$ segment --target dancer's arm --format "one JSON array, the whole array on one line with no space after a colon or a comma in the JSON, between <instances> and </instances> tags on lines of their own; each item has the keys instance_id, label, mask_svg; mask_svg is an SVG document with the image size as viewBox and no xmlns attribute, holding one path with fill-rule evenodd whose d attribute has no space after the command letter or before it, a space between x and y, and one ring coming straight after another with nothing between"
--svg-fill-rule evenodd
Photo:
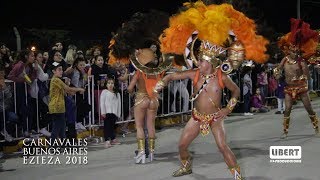
<instances>
[{"instance_id":1,"label":"dancer's arm","mask_svg":"<svg viewBox=\"0 0 320 180\"><path fill-rule=\"evenodd\" d=\"M222 76L222 80L226 88L231 91L231 98L228 103L226 107L217 112L215 117L217 120L218 121L224 119L228 114L232 112L237 103L238 99L240 95L240 89L232 80L229 76L223 73Z\"/></svg>"},{"instance_id":2,"label":"dancer's arm","mask_svg":"<svg viewBox=\"0 0 320 180\"><path fill-rule=\"evenodd\" d=\"M301 64L302 69L303 73L303 75L305 75L308 79L309 80L310 79L310 75L308 66L305 61L302 61Z\"/></svg>"},{"instance_id":3,"label":"dancer's arm","mask_svg":"<svg viewBox=\"0 0 320 180\"><path fill-rule=\"evenodd\" d=\"M284 57L281 61L279 65L275 68L273 70L273 74L276 79L279 79L281 77L281 73L283 69L283 67L286 61L287 61L287 57Z\"/></svg>"},{"instance_id":4,"label":"dancer's arm","mask_svg":"<svg viewBox=\"0 0 320 180\"><path fill-rule=\"evenodd\" d=\"M137 71L136 71L132 79L131 80L129 85L127 89L129 93L132 93L134 90L134 88L138 80L139 76L139 72Z\"/></svg>"},{"instance_id":5,"label":"dancer's arm","mask_svg":"<svg viewBox=\"0 0 320 180\"><path fill-rule=\"evenodd\" d=\"M158 92L162 90L165 86L167 86L170 81L178 80L189 79L193 79L195 75L196 71L197 70L187 70L189 71L178 72L172 73L167 75L161 80L156 84L155 91Z\"/></svg>"}]
</instances>

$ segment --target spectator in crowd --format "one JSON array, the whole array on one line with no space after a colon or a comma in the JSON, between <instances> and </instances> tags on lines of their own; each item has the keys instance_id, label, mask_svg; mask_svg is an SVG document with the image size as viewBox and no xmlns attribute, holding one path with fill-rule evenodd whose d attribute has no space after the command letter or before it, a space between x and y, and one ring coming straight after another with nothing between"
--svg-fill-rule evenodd
<instances>
[{"instance_id":1,"label":"spectator in crowd","mask_svg":"<svg viewBox=\"0 0 320 180\"><path fill-rule=\"evenodd\" d=\"M314 89L313 85L314 79L313 80L314 68L314 64L310 64L308 65L310 76L310 78L308 80L308 88L310 92L314 93L315 92Z\"/></svg>"},{"instance_id":2,"label":"spectator in crowd","mask_svg":"<svg viewBox=\"0 0 320 180\"><path fill-rule=\"evenodd\" d=\"M92 64L93 54L93 50L92 49L88 49L87 51L86 49L86 52L84 56L84 57L86 61L86 66L90 66Z\"/></svg>"},{"instance_id":3,"label":"spectator in crowd","mask_svg":"<svg viewBox=\"0 0 320 180\"><path fill-rule=\"evenodd\" d=\"M278 109L276 113L274 114L283 114L285 109L285 96L284 89L286 85L285 78L283 75L282 77L280 77L278 85L276 92L277 99L278 105Z\"/></svg>"},{"instance_id":4,"label":"spectator in crowd","mask_svg":"<svg viewBox=\"0 0 320 180\"><path fill-rule=\"evenodd\" d=\"M100 97L100 102L101 116L103 117L104 123L105 148L109 148L113 145L117 145L121 143L116 139L115 130L115 124L117 120L121 117L121 99L120 95L115 86L115 79L111 78L108 78L106 82L106 89L103 90Z\"/></svg>"},{"instance_id":5,"label":"spectator in crowd","mask_svg":"<svg viewBox=\"0 0 320 180\"><path fill-rule=\"evenodd\" d=\"M88 72L88 76L94 75L94 94L96 107L99 107L100 103L99 101L101 92L104 87L105 83L101 78L108 77L117 77L116 75L116 71L111 67L106 64L102 55L99 55L94 57L94 63L90 68ZM99 120L100 117L99 108L96 108L97 112L95 112L96 114L97 119ZM117 87L118 82L116 79L115 83Z\"/></svg>"},{"instance_id":6,"label":"spectator in crowd","mask_svg":"<svg viewBox=\"0 0 320 180\"><path fill-rule=\"evenodd\" d=\"M66 135L68 139L75 139L77 138L76 123L77 114L76 103L73 95L75 94L71 93L66 93L65 100L66 111L67 129L68 127L67 135ZM71 80L69 78L65 77L64 76L64 81L67 86L71 86L70 85ZM84 129L77 129L80 131L85 129L85 126Z\"/></svg>"},{"instance_id":7,"label":"spectator in crowd","mask_svg":"<svg viewBox=\"0 0 320 180\"><path fill-rule=\"evenodd\" d=\"M67 68L69 67L68 66L66 62L65 62L62 55L60 51L52 51L52 55L49 56L53 58L50 58L45 67L44 72L48 74L50 78L51 76L52 78L52 73L51 69L55 68L53 67L52 67L53 62L55 62L59 63L62 67L65 75L70 73L68 72L72 70L72 67Z\"/></svg>"},{"instance_id":8,"label":"spectator in crowd","mask_svg":"<svg viewBox=\"0 0 320 180\"><path fill-rule=\"evenodd\" d=\"M97 46L94 46L93 49L93 57L100 55L101 55L101 48Z\"/></svg>"},{"instance_id":9,"label":"spectator in crowd","mask_svg":"<svg viewBox=\"0 0 320 180\"><path fill-rule=\"evenodd\" d=\"M65 60L70 68L71 65L72 66L76 56L77 48L75 45L69 45L68 48L68 50L66 54Z\"/></svg>"},{"instance_id":10,"label":"spectator in crowd","mask_svg":"<svg viewBox=\"0 0 320 180\"><path fill-rule=\"evenodd\" d=\"M257 75L257 81L258 85L257 86L260 90L261 92L261 96L262 94L263 98L267 97L268 93L268 78L266 66L264 66L261 68L261 72Z\"/></svg>"},{"instance_id":11,"label":"spectator in crowd","mask_svg":"<svg viewBox=\"0 0 320 180\"><path fill-rule=\"evenodd\" d=\"M8 49L4 43L0 43L0 54L2 57L2 62L4 67L5 73L5 75L9 74L10 70L11 72L12 67L12 63L13 61L9 48Z\"/></svg>"},{"instance_id":12,"label":"spectator in crowd","mask_svg":"<svg viewBox=\"0 0 320 180\"><path fill-rule=\"evenodd\" d=\"M65 138L65 124L66 126L65 114L66 110L65 105L65 92L67 93L74 94L77 92L83 94L85 90L82 88L68 87L60 78L62 77L63 73L62 64L58 63L59 62L54 62L52 65L53 68L52 73L53 71L53 76L50 83L50 92L49 111L50 115L51 113L52 125L52 132L51 137L52 139L61 138Z\"/></svg>"},{"instance_id":13,"label":"spectator in crowd","mask_svg":"<svg viewBox=\"0 0 320 180\"><path fill-rule=\"evenodd\" d=\"M253 96L251 100L252 110L253 112L257 112L262 113L269 112L269 108L268 107L264 105L264 98L261 94L261 92L260 88L256 88L256 92Z\"/></svg>"},{"instance_id":14,"label":"spectator in crowd","mask_svg":"<svg viewBox=\"0 0 320 180\"><path fill-rule=\"evenodd\" d=\"M122 119L123 120L128 120L132 119L131 113L130 110L133 105L132 105L130 96L127 90L129 82L129 71L128 67L130 62L129 59L124 58L122 59L116 59L118 60L113 59L109 60L108 64L112 64L111 65L115 70L117 74L118 80L118 88L120 91L121 99ZM128 128L129 122L124 122L126 123L121 123L122 125L121 129L124 134L126 134L130 133L129 129Z\"/></svg>"},{"instance_id":15,"label":"spectator in crowd","mask_svg":"<svg viewBox=\"0 0 320 180\"><path fill-rule=\"evenodd\" d=\"M73 72L71 75L71 86L79 88L85 88L85 86L87 83L88 77L86 72L85 71L85 60L81 58L76 58L73 64ZM77 119L78 123L76 125L76 129L80 129L84 130L86 129L82 123L81 122L88 114L89 106L87 102L87 96L86 94L84 95L77 93L76 95L77 115Z\"/></svg>"},{"instance_id":16,"label":"spectator in crowd","mask_svg":"<svg viewBox=\"0 0 320 180\"><path fill-rule=\"evenodd\" d=\"M63 53L63 44L60 42L59 42L55 43L55 44L52 48L53 51L59 51L62 55Z\"/></svg>"},{"instance_id":17,"label":"spectator in crowd","mask_svg":"<svg viewBox=\"0 0 320 180\"><path fill-rule=\"evenodd\" d=\"M244 114L245 116L249 115L253 115L254 114L250 113L250 100L252 93L252 84L251 73L252 71L250 66L244 66L243 71L244 76L243 79L243 92L244 110Z\"/></svg>"},{"instance_id":18,"label":"spectator in crowd","mask_svg":"<svg viewBox=\"0 0 320 180\"><path fill-rule=\"evenodd\" d=\"M86 59L85 58L82 50L79 50L76 52L75 59L80 58Z\"/></svg>"},{"instance_id":19,"label":"spectator in crowd","mask_svg":"<svg viewBox=\"0 0 320 180\"><path fill-rule=\"evenodd\" d=\"M20 53L18 57L18 61L13 67L8 76L8 78L16 83L16 98L17 112L20 119L23 124L23 125L24 136L27 137L31 134L28 133L31 131L32 119L33 114L31 110L32 108L30 104L30 97L31 99L30 92L30 86L35 79L37 78L38 64L35 60L34 52L30 50L25 50ZM35 63L34 67L33 68L33 63Z\"/></svg>"},{"instance_id":20,"label":"spectator in crowd","mask_svg":"<svg viewBox=\"0 0 320 180\"><path fill-rule=\"evenodd\" d=\"M35 54L35 59L38 63L39 67L43 70L45 64L44 59L44 57L42 51L36 51Z\"/></svg>"},{"instance_id":21,"label":"spectator in crowd","mask_svg":"<svg viewBox=\"0 0 320 180\"><path fill-rule=\"evenodd\" d=\"M278 86L278 82L275 78L275 77L272 76L268 78L268 96L274 96L274 94Z\"/></svg>"},{"instance_id":22,"label":"spectator in crowd","mask_svg":"<svg viewBox=\"0 0 320 180\"><path fill-rule=\"evenodd\" d=\"M43 66L44 64L43 68L43 70L45 66L49 59L49 55L48 51L44 51L43 54Z\"/></svg>"},{"instance_id":23,"label":"spectator in crowd","mask_svg":"<svg viewBox=\"0 0 320 180\"><path fill-rule=\"evenodd\" d=\"M87 74L84 69L85 67L85 60L81 58L76 58L73 64L73 72L71 76L71 84L75 87L79 87L83 88L86 85L87 81Z\"/></svg>"},{"instance_id":24,"label":"spectator in crowd","mask_svg":"<svg viewBox=\"0 0 320 180\"><path fill-rule=\"evenodd\" d=\"M101 53L102 48L101 50L101 47L97 46L93 46L95 47L92 47L92 51L90 52L92 52L91 57L90 64L94 64L94 57L99 55L103 55Z\"/></svg>"},{"instance_id":25,"label":"spectator in crowd","mask_svg":"<svg viewBox=\"0 0 320 180\"><path fill-rule=\"evenodd\" d=\"M39 114L37 114L36 108L32 108L33 113L31 114L36 114L33 118L34 128L39 130L40 133L50 138L51 134L52 133L48 132L47 127L49 123L48 110L48 100L49 90L47 84L48 78L49 80L49 75L43 71L43 56L41 51L39 51L35 53L35 61L38 65L37 78L32 82L31 87L30 96L31 94L31 102L33 105L33 107L37 106L37 102L38 104L39 110L38 108ZM36 66L36 63L34 63L33 66ZM40 117L37 119L36 115ZM39 123L36 123L38 119Z\"/></svg>"},{"instance_id":26,"label":"spectator in crowd","mask_svg":"<svg viewBox=\"0 0 320 180\"><path fill-rule=\"evenodd\" d=\"M6 82L2 88L0 88L0 134L5 137L3 138L7 141L10 142L14 139L13 138L11 135L13 131L14 125L18 121L18 117L14 112L14 106L12 90L11 86L7 83ZM9 130L9 134L8 132Z\"/></svg>"}]
</instances>

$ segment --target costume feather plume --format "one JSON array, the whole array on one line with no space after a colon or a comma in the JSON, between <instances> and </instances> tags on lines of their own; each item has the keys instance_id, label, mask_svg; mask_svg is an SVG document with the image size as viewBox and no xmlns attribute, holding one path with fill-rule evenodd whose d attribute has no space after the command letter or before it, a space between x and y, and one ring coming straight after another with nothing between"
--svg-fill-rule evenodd
<instances>
[{"instance_id":1,"label":"costume feather plume","mask_svg":"<svg viewBox=\"0 0 320 180\"><path fill-rule=\"evenodd\" d=\"M175 15L170 18L169 26L164 32L160 38L161 46L161 51L164 53L168 53L183 54L185 49L186 45L188 39L194 31L198 31L198 38L201 40L206 40L213 44L223 46L229 36L229 32L233 31L237 39L243 43L246 51L246 58L253 60L259 63L262 63L266 61L268 57L265 53L268 42L265 38L256 34L256 26L253 20L250 19L240 12L235 10L230 4L212 5L206 6L201 0L194 3L184 3L186 10Z\"/></svg>"},{"instance_id":2,"label":"costume feather plume","mask_svg":"<svg viewBox=\"0 0 320 180\"><path fill-rule=\"evenodd\" d=\"M169 15L163 12L155 10L152 10L147 13L143 13L139 12L135 13L130 19L130 20L124 23L121 28L118 29L110 44L109 48L111 53L110 55L117 59L128 59L131 54L133 54L135 49L142 48L149 48L151 44L147 44L152 41L154 44L158 44L158 38L165 28L168 27Z\"/></svg>"},{"instance_id":3,"label":"costume feather plume","mask_svg":"<svg viewBox=\"0 0 320 180\"><path fill-rule=\"evenodd\" d=\"M291 25L291 31L285 35L280 38L278 42L278 46L283 50L285 51L291 46L295 46L299 48L302 52L302 56L305 58L311 57L310 56L315 53L319 36L319 34L315 31L310 28L310 24L309 24L305 22L300 19L296 19L292 18L290 19Z\"/></svg>"}]
</instances>

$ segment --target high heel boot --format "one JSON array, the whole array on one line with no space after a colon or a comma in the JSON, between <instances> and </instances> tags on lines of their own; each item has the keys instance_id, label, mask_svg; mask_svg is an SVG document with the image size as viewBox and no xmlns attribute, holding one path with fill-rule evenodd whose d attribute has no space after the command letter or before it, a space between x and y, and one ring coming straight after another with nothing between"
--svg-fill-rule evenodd
<instances>
[{"instance_id":1,"label":"high heel boot","mask_svg":"<svg viewBox=\"0 0 320 180\"><path fill-rule=\"evenodd\" d=\"M316 114L312 115L309 115L309 117L313 126L313 127L315 131L316 136L320 136L318 124L318 119Z\"/></svg>"},{"instance_id":2,"label":"high heel boot","mask_svg":"<svg viewBox=\"0 0 320 180\"><path fill-rule=\"evenodd\" d=\"M181 159L181 165L179 169L172 173L174 174L171 176L176 177L187 175L192 173L192 156L190 156L185 159Z\"/></svg>"},{"instance_id":3,"label":"high heel boot","mask_svg":"<svg viewBox=\"0 0 320 180\"><path fill-rule=\"evenodd\" d=\"M241 177L240 166L236 165L238 166L233 167L229 167L229 169L231 173L233 176L234 180L243 180L242 175Z\"/></svg>"},{"instance_id":4,"label":"high heel boot","mask_svg":"<svg viewBox=\"0 0 320 180\"><path fill-rule=\"evenodd\" d=\"M152 162L154 158L155 144L155 138L151 138L147 139L149 140L149 158L150 162Z\"/></svg>"},{"instance_id":5,"label":"high heel boot","mask_svg":"<svg viewBox=\"0 0 320 180\"><path fill-rule=\"evenodd\" d=\"M283 131L284 131L280 138L283 139L287 138L288 130L290 121L290 117L284 117L283 122Z\"/></svg>"},{"instance_id":6,"label":"high heel boot","mask_svg":"<svg viewBox=\"0 0 320 180\"><path fill-rule=\"evenodd\" d=\"M145 152L145 139L144 139L140 138L142 139L137 139L138 149L137 155L135 157L135 163L138 164L145 164L146 155Z\"/></svg>"}]
</instances>

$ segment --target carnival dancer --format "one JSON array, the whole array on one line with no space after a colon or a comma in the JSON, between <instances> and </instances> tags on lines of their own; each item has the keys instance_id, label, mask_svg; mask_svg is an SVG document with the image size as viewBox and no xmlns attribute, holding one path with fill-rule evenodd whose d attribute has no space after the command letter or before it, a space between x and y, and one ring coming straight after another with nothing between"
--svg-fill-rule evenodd
<instances>
[{"instance_id":1,"label":"carnival dancer","mask_svg":"<svg viewBox=\"0 0 320 180\"><path fill-rule=\"evenodd\" d=\"M285 109L283 121L283 133L280 138L282 139L287 138L290 121L290 117L293 101L300 97L308 114L316 134L319 135L318 121L317 116L312 107L310 101L308 90L308 80L310 76L307 64L305 60L315 53L318 40L318 33L315 31L310 29L310 25L300 19L291 18L291 31L282 37L280 39L278 43L279 46L283 51L286 56L282 60L278 67L274 69L274 74L278 79L281 75L281 71L284 70L284 74L287 85L284 90L285 94Z\"/></svg>"},{"instance_id":2,"label":"carnival dancer","mask_svg":"<svg viewBox=\"0 0 320 180\"><path fill-rule=\"evenodd\" d=\"M186 125L182 133L179 143L179 151L181 166L177 171L173 172L174 177L186 175L192 173L192 158L187 148L200 132L203 136L209 134L211 129L218 147L234 179L238 180L242 178L240 171L240 167L237 163L236 158L226 142L224 124L224 120L227 115L232 112L237 103L240 92L239 88L226 73L238 68L244 59L251 59L261 63L264 62L267 57L264 53L266 49L265 45L269 42L262 37L255 34L255 22L248 18L241 12L234 10L232 6L228 4L216 5L205 5L200 1L193 4L189 3L185 3L186 10L170 18L170 27L165 30L163 35L160 39L161 49L162 53L168 53L183 54L190 51L190 57L198 68L167 75L160 81L156 85L155 92L158 92L166 86L170 80L192 79L195 92L189 100L194 101L194 107L192 111L192 116ZM224 88L230 89L232 97L225 108L221 107L222 93ZM232 31L237 40L233 42L228 33ZM220 65L222 59L226 60ZM186 46L191 48L185 50Z\"/></svg>"},{"instance_id":3,"label":"carnival dancer","mask_svg":"<svg viewBox=\"0 0 320 180\"><path fill-rule=\"evenodd\" d=\"M157 96L153 91L155 85L162 77L163 72L169 68L171 63L168 61L159 64L159 60L155 57L162 57L158 52L157 56L152 49L153 45L157 45L159 50L158 38L164 29L164 28L168 27L169 16L167 14L153 10L148 13L135 13L128 22L124 23L121 29L118 30L111 43L110 47L111 51L110 55L117 59L126 58L131 58L130 60L137 70L134 75L127 89L130 93L134 92L135 86L137 87L137 92L135 93L134 116L137 133L137 137L138 151L134 161L137 163L146 163L145 141L144 124L146 118L147 130L148 128L149 161L152 161L154 156L155 142L156 137L155 134L155 120L159 104Z\"/></svg>"}]
</instances>

